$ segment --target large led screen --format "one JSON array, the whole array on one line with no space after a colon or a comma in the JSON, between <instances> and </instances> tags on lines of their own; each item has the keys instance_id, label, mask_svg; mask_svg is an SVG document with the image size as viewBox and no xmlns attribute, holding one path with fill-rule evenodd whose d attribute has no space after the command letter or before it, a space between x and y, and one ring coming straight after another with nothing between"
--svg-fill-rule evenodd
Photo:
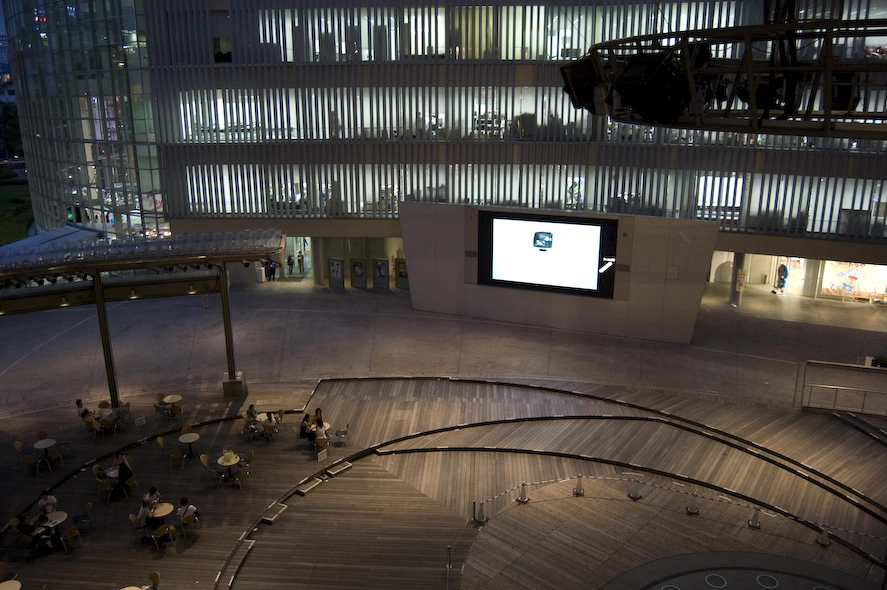
<instances>
[{"instance_id":1,"label":"large led screen","mask_svg":"<svg viewBox=\"0 0 887 590\"><path fill-rule=\"evenodd\" d=\"M536 214L479 211L478 254L478 283L488 285L536 289L609 298L614 296L617 221L611 220Z\"/></svg>"}]
</instances>

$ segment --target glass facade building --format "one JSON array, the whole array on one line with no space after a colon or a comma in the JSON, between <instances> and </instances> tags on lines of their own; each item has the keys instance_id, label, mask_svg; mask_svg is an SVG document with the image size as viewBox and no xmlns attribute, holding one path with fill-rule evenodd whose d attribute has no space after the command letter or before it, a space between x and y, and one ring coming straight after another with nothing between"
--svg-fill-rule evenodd
<instances>
[{"instance_id":1,"label":"glass facade building","mask_svg":"<svg viewBox=\"0 0 887 590\"><path fill-rule=\"evenodd\" d=\"M559 67L584 55L592 44L624 37L683 30L728 28L767 22L764 1L624 2L598 0L580 4L491 2L478 6L442 1L424 5L400 1L150 0L3 0L36 220L42 230L74 222L115 235L157 235L181 228L276 227L290 235L362 237L379 233L364 221L397 220L399 201L459 203L717 220L723 231L871 243L884 241L887 224L886 140L851 140L628 125L573 107L564 89ZM885 17L884 2L794 2L796 19L872 19ZM867 39L858 52L887 45L887 39Z\"/></svg>"}]
</instances>

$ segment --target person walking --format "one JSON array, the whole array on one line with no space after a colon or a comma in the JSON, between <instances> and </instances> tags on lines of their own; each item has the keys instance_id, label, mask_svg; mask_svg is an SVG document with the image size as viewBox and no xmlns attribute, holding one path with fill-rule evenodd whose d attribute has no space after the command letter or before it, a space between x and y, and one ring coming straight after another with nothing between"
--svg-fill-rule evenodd
<instances>
[{"instance_id":1,"label":"person walking","mask_svg":"<svg viewBox=\"0 0 887 590\"><path fill-rule=\"evenodd\" d=\"M287 264L290 277L294 274L295 259L292 253L293 252L290 252L287 257Z\"/></svg>"},{"instance_id":2,"label":"person walking","mask_svg":"<svg viewBox=\"0 0 887 590\"><path fill-rule=\"evenodd\" d=\"M297 256L297 260L299 272L300 276L304 274L304 257L302 251L299 251Z\"/></svg>"}]
</instances>

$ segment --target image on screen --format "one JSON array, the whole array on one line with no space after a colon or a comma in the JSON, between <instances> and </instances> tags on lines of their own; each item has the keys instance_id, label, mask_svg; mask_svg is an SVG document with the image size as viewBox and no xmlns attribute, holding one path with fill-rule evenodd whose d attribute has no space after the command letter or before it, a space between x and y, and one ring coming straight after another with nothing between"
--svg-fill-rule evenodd
<instances>
[{"instance_id":1,"label":"image on screen","mask_svg":"<svg viewBox=\"0 0 887 590\"><path fill-rule=\"evenodd\" d=\"M519 213L498 213L479 211L478 276L479 284L548 290L612 298L615 275L615 260L616 220Z\"/></svg>"}]
</instances>

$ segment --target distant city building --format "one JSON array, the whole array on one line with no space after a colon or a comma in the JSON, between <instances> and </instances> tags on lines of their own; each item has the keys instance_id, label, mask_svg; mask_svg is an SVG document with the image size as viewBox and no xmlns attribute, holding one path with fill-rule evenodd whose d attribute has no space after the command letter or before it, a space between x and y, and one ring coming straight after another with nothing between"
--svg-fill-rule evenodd
<instances>
[{"instance_id":1,"label":"distant city building","mask_svg":"<svg viewBox=\"0 0 887 590\"><path fill-rule=\"evenodd\" d=\"M886 142L642 126L618 123L574 107L565 93L559 67L584 55L592 44L619 38L675 30L731 28L765 22L764 3L719 1L626 3L600 0L570 4L558 3L468 5L450 0L412 6L400 2L211 0L107 0L99 5L42 0L3 0L10 39L11 62L37 225L44 231L73 221L113 235L276 227L290 237L287 248L297 252L312 238L399 239L398 203L404 200L718 221L723 233L770 240L747 250L778 255L786 239L866 244L883 244L887 223ZM790 18L868 19L886 8L881 0L859 4L798 1ZM885 39L870 39L865 46L884 46ZM843 49L863 57L866 47Z\"/></svg>"}]
</instances>

